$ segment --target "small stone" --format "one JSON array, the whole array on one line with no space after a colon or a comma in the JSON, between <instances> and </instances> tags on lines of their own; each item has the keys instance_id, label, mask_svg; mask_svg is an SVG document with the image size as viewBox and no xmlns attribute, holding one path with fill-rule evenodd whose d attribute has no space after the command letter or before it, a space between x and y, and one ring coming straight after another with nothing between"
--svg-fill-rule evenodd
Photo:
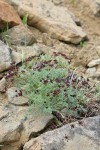
<instances>
[{"instance_id":1,"label":"small stone","mask_svg":"<svg viewBox=\"0 0 100 150\"><path fill-rule=\"evenodd\" d=\"M28 104L28 100L29 102L28 98L25 97L21 95L18 95L21 93L22 94L20 90L19 89L15 87L12 87L7 90L8 99L11 104L22 106Z\"/></svg>"},{"instance_id":2,"label":"small stone","mask_svg":"<svg viewBox=\"0 0 100 150\"><path fill-rule=\"evenodd\" d=\"M19 64L22 60L22 54L17 52L13 50L11 54L12 58L12 61L16 63L17 64Z\"/></svg>"},{"instance_id":3,"label":"small stone","mask_svg":"<svg viewBox=\"0 0 100 150\"><path fill-rule=\"evenodd\" d=\"M9 100L10 103L18 106L23 106L28 104L29 100L28 98L22 96L18 96L18 97L13 98L13 100Z\"/></svg>"},{"instance_id":4,"label":"small stone","mask_svg":"<svg viewBox=\"0 0 100 150\"><path fill-rule=\"evenodd\" d=\"M19 95L17 94L21 91L16 87L12 87L7 90L8 100L11 101L17 96Z\"/></svg>"},{"instance_id":5,"label":"small stone","mask_svg":"<svg viewBox=\"0 0 100 150\"><path fill-rule=\"evenodd\" d=\"M6 79L4 78L3 77L0 81L0 92L5 92L6 88Z\"/></svg>"},{"instance_id":6,"label":"small stone","mask_svg":"<svg viewBox=\"0 0 100 150\"><path fill-rule=\"evenodd\" d=\"M97 60L93 60L90 62L89 63L87 66L89 67L93 67L99 65L100 65L100 59L95 59Z\"/></svg>"},{"instance_id":7,"label":"small stone","mask_svg":"<svg viewBox=\"0 0 100 150\"><path fill-rule=\"evenodd\" d=\"M96 68L94 66L93 68L89 68L86 70L86 74L90 77L93 77L96 72Z\"/></svg>"}]
</instances>

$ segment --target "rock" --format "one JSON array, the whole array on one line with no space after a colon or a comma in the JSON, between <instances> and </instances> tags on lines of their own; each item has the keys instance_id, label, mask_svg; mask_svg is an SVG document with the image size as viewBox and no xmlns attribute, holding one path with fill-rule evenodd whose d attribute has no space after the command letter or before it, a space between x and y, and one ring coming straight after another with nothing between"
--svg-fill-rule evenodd
<instances>
[{"instance_id":1,"label":"rock","mask_svg":"<svg viewBox=\"0 0 100 150\"><path fill-rule=\"evenodd\" d=\"M97 70L95 74L95 77L99 78L98 77L100 78L100 68L98 69Z\"/></svg>"},{"instance_id":2,"label":"rock","mask_svg":"<svg viewBox=\"0 0 100 150\"><path fill-rule=\"evenodd\" d=\"M94 75L94 78L98 78L96 79L100 81L100 65L97 69L97 70Z\"/></svg>"},{"instance_id":3,"label":"rock","mask_svg":"<svg viewBox=\"0 0 100 150\"><path fill-rule=\"evenodd\" d=\"M0 122L0 144L6 142L4 143L9 142L18 141L20 137L20 132L21 124L15 121L7 122L6 119L1 121Z\"/></svg>"},{"instance_id":4,"label":"rock","mask_svg":"<svg viewBox=\"0 0 100 150\"><path fill-rule=\"evenodd\" d=\"M21 96L17 96L19 97L15 97L12 101L10 98L9 102L12 104L20 106L27 105L29 100L28 99L28 98Z\"/></svg>"},{"instance_id":5,"label":"rock","mask_svg":"<svg viewBox=\"0 0 100 150\"><path fill-rule=\"evenodd\" d=\"M89 68L86 70L86 74L90 77L93 77L96 72L96 68L94 66L93 68Z\"/></svg>"},{"instance_id":6,"label":"rock","mask_svg":"<svg viewBox=\"0 0 100 150\"><path fill-rule=\"evenodd\" d=\"M44 45L40 44L35 44L32 46L13 46L12 52L11 53L12 61L16 63L17 64L24 60L28 59L29 57L33 57L38 56L43 53L44 49L45 50L47 51L48 49L49 48Z\"/></svg>"},{"instance_id":7,"label":"rock","mask_svg":"<svg viewBox=\"0 0 100 150\"><path fill-rule=\"evenodd\" d=\"M10 150L14 150L14 146L17 147L19 147L15 150L20 149L21 145L24 145L29 139L30 138L36 136L44 131L47 127L53 120L54 119L52 115L45 115L36 111L36 109L31 109L31 114L27 113L29 112L29 107L27 106L17 106L9 104L8 105L0 107L0 119L1 117L0 126L0 144L4 141L5 144L4 145L3 150L5 150L7 147ZM13 142L11 141L17 141L15 142L11 143ZM9 135L9 140L8 137L8 133ZM2 129L2 133L1 131Z\"/></svg>"},{"instance_id":8,"label":"rock","mask_svg":"<svg viewBox=\"0 0 100 150\"><path fill-rule=\"evenodd\" d=\"M92 12L93 10L94 15L100 17L100 0L95 0L93 1L92 1L91 6Z\"/></svg>"},{"instance_id":9,"label":"rock","mask_svg":"<svg viewBox=\"0 0 100 150\"><path fill-rule=\"evenodd\" d=\"M97 69L97 72L100 72L100 64Z\"/></svg>"},{"instance_id":10,"label":"rock","mask_svg":"<svg viewBox=\"0 0 100 150\"><path fill-rule=\"evenodd\" d=\"M11 143L18 142L20 140L21 134L21 130L23 129L22 118L21 112L22 110L21 108L14 106L10 104L11 105L4 105L0 107L0 145L2 144L4 145L2 149L6 150L5 149L6 145L8 145L8 149L13 150L14 148L14 144L11 149ZM18 114L19 112L20 110L20 114ZM23 110L25 109L24 107ZM25 114L25 111L24 112Z\"/></svg>"},{"instance_id":11,"label":"rock","mask_svg":"<svg viewBox=\"0 0 100 150\"><path fill-rule=\"evenodd\" d=\"M52 47L54 45L53 42L54 38L53 41L50 37L50 35L49 37L47 33L43 33L42 36L42 42L44 45Z\"/></svg>"},{"instance_id":12,"label":"rock","mask_svg":"<svg viewBox=\"0 0 100 150\"><path fill-rule=\"evenodd\" d=\"M91 60L93 61L89 62L87 66L89 67L93 67L99 65L100 65L100 59L95 59L97 60Z\"/></svg>"},{"instance_id":13,"label":"rock","mask_svg":"<svg viewBox=\"0 0 100 150\"><path fill-rule=\"evenodd\" d=\"M11 53L12 61L16 63L17 64L21 62L23 58L25 60L29 58L30 57L38 56L43 53L44 50L48 50L48 47L44 46L46 45L39 44L35 44L32 46L13 46L13 49Z\"/></svg>"},{"instance_id":14,"label":"rock","mask_svg":"<svg viewBox=\"0 0 100 150\"><path fill-rule=\"evenodd\" d=\"M17 64L19 64L22 60L22 54L17 52L13 50L11 54L12 60L14 62Z\"/></svg>"},{"instance_id":15,"label":"rock","mask_svg":"<svg viewBox=\"0 0 100 150\"><path fill-rule=\"evenodd\" d=\"M25 144L23 150L55 150L53 149L58 150L79 150L77 149L86 150L100 150L100 116L98 116L96 117L83 119L82 122L82 124L80 124L77 122L70 124L68 124L60 128L53 131L50 131L43 134L36 138L32 139Z\"/></svg>"},{"instance_id":16,"label":"rock","mask_svg":"<svg viewBox=\"0 0 100 150\"><path fill-rule=\"evenodd\" d=\"M24 124L24 128L25 130L23 134L26 138L26 141L29 141L27 140L33 137L36 137L39 133L46 129L48 125L50 125L54 120L53 116L49 114L50 115L43 114L36 111L36 109L32 109L34 110L31 110L31 114L27 119ZM34 115L34 119L33 117Z\"/></svg>"},{"instance_id":17,"label":"rock","mask_svg":"<svg viewBox=\"0 0 100 150\"><path fill-rule=\"evenodd\" d=\"M23 46L17 46L13 48L18 52L23 54L24 56L23 55L24 59L24 60L29 58L30 57L39 56L42 52L43 54L44 49L48 48L44 45L40 44L35 44L32 46L25 46L27 47Z\"/></svg>"},{"instance_id":18,"label":"rock","mask_svg":"<svg viewBox=\"0 0 100 150\"><path fill-rule=\"evenodd\" d=\"M87 69L86 73L88 76L88 78L92 78L92 80L96 80L94 81L99 82L100 80L100 65L96 68L97 67L89 68Z\"/></svg>"},{"instance_id":19,"label":"rock","mask_svg":"<svg viewBox=\"0 0 100 150\"><path fill-rule=\"evenodd\" d=\"M14 98L19 96L18 92L19 94L20 92L20 90L16 87L12 87L8 89L7 92L8 100L10 100L10 101L14 99Z\"/></svg>"},{"instance_id":20,"label":"rock","mask_svg":"<svg viewBox=\"0 0 100 150\"><path fill-rule=\"evenodd\" d=\"M100 81L100 72L96 72L93 77Z\"/></svg>"},{"instance_id":21,"label":"rock","mask_svg":"<svg viewBox=\"0 0 100 150\"><path fill-rule=\"evenodd\" d=\"M81 75L79 76L84 76L85 78L85 75L84 75L86 71L86 68L82 67L84 66L79 65L77 68L76 66L75 73Z\"/></svg>"},{"instance_id":22,"label":"rock","mask_svg":"<svg viewBox=\"0 0 100 150\"><path fill-rule=\"evenodd\" d=\"M84 0L82 1L88 4L88 5L91 9L94 15L100 17L100 0Z\"/></svg>"},{"instance_id":23,"label":"rock","mask_svg":"<svg viewBox=\"0 0 100 150\"><path fill-rule=\"evenodd\" d=\"M8 116L8 111L4 111L1 105L0 107L0 121L4 118Z\"/></svg>"},{"instance_id":24,"label":"rock","mask_svg":"<svg viewBox=\"0 0 100 150\"><path fill-rule=\"evenodd\" d=\"M8 46L6 45L1 41L0 42L0 72L1 72L9 68L11 64L12 61L11 56L11 52Z\"/></svg>"},{"instance_id":25,"label":"rock","mask_svg":"<svg viewBox=\"0 0 100 150\"><path fill-rule=\"evenodd\" d=\"M9 102L12 104L20 106L27 105L29 100L29 99L23 96L22 97L22 92L17 88L15 87L11 87L13 88L9 88L7 92ZM21 94L21 95L20 96L20 94Z\"/></svg>"},{"instance_id":26,"label":"rock","mask_svg":"<svg viewBox=\"0 0 100 150\"><path fill-rule=\"evenodd\" d=\"M100 46L97 47L97 52L100 58Z\"/></svg>"},{"instance_id":27,"label":"rock","mask_svg":"<svg viewBox=\"0 0 100 150\"><path fill-rule=\"evenodd\" d=\"M20 18L12 6L5 2L1 1L0 2L0 29L5 29L3 28L7 29L7 23L9 28L10 27L11 27L21 24L21 19Z\"/></svg>"},{"instance_id":28,"label":"rock","mask_svg":"<svg viewBox=\"0 0 100 150\"><path fill-rule=\"evenodd\" d=\"M51 1L43 0L44 1L38 0L30 0L30 2L25 0L20 0L22 1L16 0L5 0L8 2L12 3L15 8L16 8L18 12L21 17L26 16L24 15L28 14L28 25L33 26L40 30L42 32L48 33L52 38L55 38L61 41L63 41L67 43L72 43L77 44L81 41L87 38L86 33L83 32L81 27L77 26L73 19L72 15L71 14L67 8L59 6L54 5Z\"/></svg>"},{"instance_id":29,"label":"rock","mask_svg":"<svg viewBox=\"0 0 100 150\"><path fill-rule=\"evenodd\" d=\"M5 70L9 69L9 68L11 65L11 63L7 62L0 62L0 72L3 72Z\"/></svg>"},{"instance_id":30,"label":"rock","mask_svg":"<svg viewBox=\"0 0 100 150\"><path fill-rule=\"evenodd\" d=\"M6 88L6 79L4 78L3 77L0 81L0 92L5 92Z\"/></svg>"},{"instance_id":31,"label":"rock","mask_svg":"<svg viewBox=\"0 0 100 150\"><path fill-rule=\"evenodd\" d=\"M9 38L9 40L10 44L14 45L18 45L16 46L21 45L25 45L23 46L32 45L35 41L36 43L36 40L32 33L31 32L27 27L27 26L21 24L19 25L14 27L10 29L6 32Z\"/></svg>"}]
</instances>

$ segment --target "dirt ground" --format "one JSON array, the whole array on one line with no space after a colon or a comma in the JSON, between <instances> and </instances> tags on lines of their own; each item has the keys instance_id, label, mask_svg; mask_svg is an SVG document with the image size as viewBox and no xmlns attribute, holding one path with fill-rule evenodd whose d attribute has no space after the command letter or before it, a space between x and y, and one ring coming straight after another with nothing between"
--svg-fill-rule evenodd
<instances>
[{"instance_id":1,"label":"dirt ground","mask_svg":"<svg viewBox=\"0 0 100 150\"><path fill-rule=\"evenodd\" d=\"M100 46L100 18L93 15L93 14L87 5L83 4L84 3L80 0L75 0L74 4L70 1L72 0L65 0L65 4L63 4L64 7L68 7L69 10L74 14L76 18L78 18L81 23L81 25L83 29L87 34L88 38L88 41L82 46L84 47L78 46L75 48L73 48L74 57L73 58L73 62L76 66L81 65L85 67L89 61L93 60L94 59L100 58L100 56L98 54L97 47Z\"/></svg>"}]
</instances>

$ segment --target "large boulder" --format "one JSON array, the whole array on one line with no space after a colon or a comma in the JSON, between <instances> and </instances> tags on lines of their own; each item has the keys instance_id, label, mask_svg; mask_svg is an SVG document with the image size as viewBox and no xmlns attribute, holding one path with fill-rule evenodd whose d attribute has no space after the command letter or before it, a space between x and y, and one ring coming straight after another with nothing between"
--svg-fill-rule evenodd
<instances>
[{"instance_id":1,"label":"large boulder","mask_svg":"<svg viewBox=\"0 0 100 150\"><path fill-rule=\"evenodd\" d=\"M0 29L2 29L6 28L7 30L7 24L9 27L13 27L13 26L21 24L21 19L20 18L12 6L5 2L1 1L0 2Z\"/></svg>"},{"instance_id":2,"label":"large boulder","mask_svg":"<svg viewBox=\"0 0 100 150\"><path fill-rule=\"evenodd\" d=\"M12 87L8 89L7 92L8 97L8 101L12 104L20 106L27 105L29 100L29 99L25 97L22 95L22 91L15 87Z\"/></svg>"},{"instance_id":3,"label":"large boulder","mask_svg":"<svg viewBox=\"0 0 100 150\"><path fill-rule=\"evenodd\" d=\"M80 150L78 149L85 150L100 150L100 116L96 116L98 117L88 118L81 121L66 125L60 128L53 131L50 131L34 139L32 139L25 144L24 149L25 150L60 150Z\"/></svg>"},{"instance_id":4,"label":"large boulder","mask_svg":"<svg viewBox=\"0 0 100 150\"><path fill-rule=\"evenodd\" d=\"M81 27L77 26L75 22L74 21L73 16L69 11L67 8L59 6L54 5L54 3L50 1L46 0L40 1L42 0L29 0L31 1L23 0L4 0L6 1L13 5L17 10L20 16L22 17L26 15L27 13L28 17L28 24L31 26L38 28L40 31L48 33L52 38L55 38L61 41L65 41L64 42L77 44L81 41L85 39L86 39L86 33L83 32Z\"/></svg>"}]
</instances>

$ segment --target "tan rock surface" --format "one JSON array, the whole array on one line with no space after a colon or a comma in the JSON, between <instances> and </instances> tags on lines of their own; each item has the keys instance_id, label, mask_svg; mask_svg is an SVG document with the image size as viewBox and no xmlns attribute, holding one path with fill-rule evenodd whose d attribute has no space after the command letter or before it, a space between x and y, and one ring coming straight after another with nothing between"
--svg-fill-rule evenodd
<instances>
[{"instance_id":1,"label":"tan rock surface","mask_svg":"<svg viewBox=\"0 0 100 150\"><path fill-rule=\"evenodd\" d=\"M20 18L12 6L7 3L0 0L0 29L2 29L6 28L7 30L7 23L9 27L13 27L13 26L21 24L21 19Z\"/></svg>"},{"instance_id":2,"label":"tan rock surface","mask_svg":"<svg viewBox=\"0 0 100 150\"><path fill-rule=\"evenodd\" d=\"M31 32L28 28L27 25L20 24L20 25L14 27L8 30L6 33L9 38L9 40L10 44L14 45L18 45L16 46L21 45L25 45L23 46L31 45L36 42L36 40L32 33Z\"/></svg>"},{"instance_id":3,"label":"tan rock surface","mask_svg":"<svg viewBox=\"0 0 100 150\"><path fill-rule=\"evenodd\" d=\"M66 125L60 128L53 131L50 131L34 139L32 139L25 144L24 149L25 150L60 150L81 150L100 150L100 133L99 135L100 129L100 116L96 116L98 117L89 118L82 120L83 124L83 125L78 124L78 122L72 124L74 127L71 127L71 124L69 124Z\"/></svg>"},{"instance_id":4,"label":"tan rock surface","mask_svg":"<svg viewBox=\"0 0 100 150\"><path fill-rule=\"evenodd\" d=\"M1 72L9 68L11 64L12 61L11 56L11 54L10 56L11 52L8 46L6 45L1 41L0 42L0 72Z\"/></svg>"},{"instance_id":5,"label":"tan rock surface","mask_svg":"<svg viewBox=\"0 0 100 150\"><path fill-rule=\"evenodd\" d=\"M87 3L90 8L95 16L96 16L100 17L100 0L81 0L86 3Z\"/></svg>"},{"instance_id":6,"label":"tan rock surface","mask_svg":"<svg viewBox=\"0 0 100 150\"><path fill-rule=\"evenodd\" d=\"M6 88L6 79L4 78L3 77L0 81L0 92L5 92Z\"/></svg>"},{"instance_id":7,"label":"tan rock surface","mask_svg":"<svg viewBox=\"0 0 100 150\"><path fill-rule=\"evenodd\" d=\"M82 40L86 39L86 33L83 32L81 27L77 26L73 19L73 17L67 8L66 8L59 6L54 5L53 2L51 2L46 0L40 1L42 0L28 0L30 1L24 0L20 0L22 1L16 0L5 0L15 6L18 12L21 17L25 16L27 13L28 17L28 25L30 25L39 29L40 31L48 33L52 38L56 38L57 39L68 43L72 43L77 44Z\"/></svg>"}]
</instances>

